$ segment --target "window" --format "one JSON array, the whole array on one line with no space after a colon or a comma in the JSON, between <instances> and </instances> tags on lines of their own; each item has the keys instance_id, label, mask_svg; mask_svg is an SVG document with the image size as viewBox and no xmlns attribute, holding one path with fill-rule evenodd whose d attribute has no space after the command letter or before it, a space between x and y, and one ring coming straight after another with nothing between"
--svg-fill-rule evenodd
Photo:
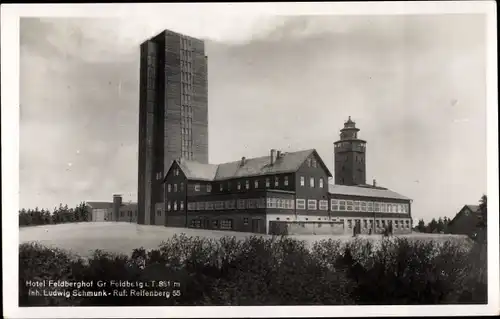
<instances>
[{"instance_id":1,"label":"window","mask_svg":"<svg viewBox=\"0 0 500 319\"><path fill-rule=\"evenodd\" d=\"M254 199L247 199L247 208L252 209L254 209L256 205L254 204L256 204Z\"/></svg>"},{"instance_id":2,"label":"window","mask_svg":"<svg viewBox=\"0 0 500 319\"><path fill-rule=\"evenodd\" d=\"M410 225L409 220L407 220L405 221L406 227L406 228L410 228Z\"/></svg>"},{"instance_id":3,"label":"window","mask_svg":"<svg viewBox=\"0 0 500 319\"><path fill-rule=\"evenodd\" d=\"M285 176L284 179L284 185L287 186L288 186L288 176Z\"/></svg>"},{"instance_id":4,"label":"window","mask_svg":"<svg viewBox=\"0 0 500 319\"><path fill-rule=\"evenodd\" d=\"M300 176L300 186L305 186L305 177L304 176Z\"/></svg>"},{"instance_id":5,"label":"window","mask_svg":"<svg viewBox=\"0 0 500 319\"><path fill-rule=\"evenodd\" d=\"M209 184L206 186L207 192L211 192L212 190L212 186Z\"/></svg>"},{"instance_id":6,"label":"window","mask_svg":"<svg viewBox=\"0 0 500 319\"><path fill-rule=\"evenodd\" d=\"M247 190L250 189L250 182L251 181L247 180L246 179L245 186Z\"/></svg>"},{"instance_id":7,"label":"window","mask_svg":"<svg viewBox=\"0 0 500 319\"><path fill-rule=\"evenodd\" d=\"M191 211L195 210L196 208L196 203L194 203L190 202L189 204L188 202L188 210ZM170 210L170 204L168 204L168 210Z\"/></svg>"},{"instance_id":8,"label":"window","mask_svg":"<svg viewBox=\"0 0 500 319\"><path fill-rule=\"evenodd\" d=\"M245 200L243 199L239 200L238 200L237 204L237 208L240 209L245 209Z\"/></svg>"},{"instance_id":9,"label":"window","mask_svg":"<svg viewBox=\"0 0 500 319\"><path fill-rule=\"evenodd\" d=\"M237 184L237 189L240 190L241 188L241 184L239 181Z\"/></svg>"},{"instance_id":10,"label":"window","mask_svg":"<svg viewBox=\"0 0 500 319\"><path fill-rule=\"evenodd\" d=\"M308 210L316 210L317 208L317 201L315 200L310 200L312 199L308 200Z\"/></svg>"},{"instance_id":11,"label":"window","mask_svg":"<svg viewBox=\"0 0 500 319\"><path fill-rule=\"evenodd\" d=\"M216 201L215 204L215 209L218 210L222 210L224 207L224 202L220 201Z\"/></svg>"},{"instance_id":12,"label":"window","mask_svg":"<svg viewBox=\"0 0 500 319\"><path fill-rule=\"evenodd\" d=\"M174 193L175 192L177 192L177 184L173 184Z\"/></svg>"},{"instance_id":13,"label":"window","mask_svg":"<svg viewBox=\"0 0 500 319\"><path fill-rule=\"evenodd\" d=\"M383 213L387 212L387 207L386 203L380 203L380 212L385 212Z\"/></svg>"},{"instance_id":14,"label":"window","mask_svg":"<svg viewBox=\"0 0 500 319\"><path fill-rule=\"evenodd\" d=\"M197 219L193 219L190 224L192 228L201 228L201 220Z\"/></svg>"},{"instance_id":15,"label":"window","mask_svg":"<svg viewBox=\"0 0 500 319\"><path fill-rule=\"evenodd\" d=\"M363 228L367 228L368 227L368 223L367 220L363 220Z\"/></svg>"},{"instance_id":16,"label":"window","mask_svg":"<svg viewBox=\"0 0 500 319\"><path fill-rule=\"evenodd\" d=\"M180 210L184 210L184 202L182 201L180 201Z\"/></svg>"},{"instance_id":17,"label":"window","mask_svg":"<svg viewBox=\"0 0 500 319\"><path fill-rule=\"evenodd\" d=\"M235 207L235 200L226 200L224 204L225 204L225 209L234 209Z\"/></svg>"},{"instance_id":18,"label":"window","mask_svg":"<svg viewBox=\"0 0 500 319\"><path fill-rule=\"evenodd\" d=\"M350 230L352 227L352 220L348 219L347 221L347 225Z\"/></svg>"},{"instance_id":19,"label":"window","mask_svg":"<svg viewBox=\"0 0 500 319\"><path fill-rule=\"evenodd\" d=\"M221 220L220 225L220 229L232 229L232 226L233 224L231 219L226 219L228 220Z\"/></svg>"},{"instance_id":20,"label":"window","mask_svg":"<svg viewBox=\"0 0 500 319\"><path fill-rule=\"evenodd\" d=\"M123 217L124 216L124 212L122 211L120 211L120 217Z\"/></svg>"},{"instance_id":21,"label":"window","mask_svg":"<svg viewBox=\"0 0 500 319\"><path fill-rule=\"evenodd\" d=\"M354 201L354 211L360 211L360 201Z\"/></svg>"},{"instance_id":22,"label":"window","mask_svg":"<svg viewBox=\"0 0 500 319\"><path fill-rule=\"evenodd\" d=\"M274 198L267 198L267 208L276 208L276 199Z\"/></svg>"},{"instance_id":23,"label":"window","mask_svg":"<svg viewBox=\"0 0 500 319\"><path fill-rule=\"evenodd\" d=\"M334 211L338 211L339 209L339 201L335 199L331 199L331 210Z\"/></svg>"},{"instance_id":24,"label":"window","mask_svg":"<svg viewBox=\"0 0 500 319\"><path fill-rule=\"evenodd\" d=\"M353 211L353 205L354 205L353 201L349 200L350 201L346 201L346 205L347 211Z\"/></svg>"},{"instance_id":25,"label":"window","mask_svg":"<svg viewBox=\"0 0 500 319\"><path fill-rule=\"evenodd\" d=\"M199 210L205 210L205 202L197 202L196 209Z\"/></svg>"},{"instance_id":26,"label":"window","mask_svg":"<svg viewBox=\"0 0 500 319\"><path fill-rule=\"evenodd\" d=\"M399 221L397 220L395 220L394 225L395 229L398 229L399 225Z\"/></svg>"},{"instance_id":27,"label":"window","mask_svg":"<svg viewBox=\"0 0 500 319\"><path fill-rule=\"evenodd\" d=\"M171 204L169 200L167 203L167 210L170 211L171 209Z\"/></svg>"},{"instance_id":28,"label":"window","mask_svg":"<svg viewBox=\"0 0 500 319\"><path fill-rule=\"evenodd\" d=\"M243 223L244 225L248 225L249 223L249 219L247 218L243 218Z\"/></svg>"},{"instance_id":29,"label":"window","mask_svg":"<svg viewBox=\"0 0 500 319\"><path fill-rule=\"evenodd\" d=\"M221 186L219 188L222 193L223 189L223 185L221 182L219 186Z\"/></svg>"},{"instance_id":30,"label":"window","mask_svg":"<svg viewBox=\"0 0 500 319\"><path fill-rule=\"evenodd\" d=\"M373 202L367 202L367 208L368 212L373 212Z\"/></svg>"},{"instance_id":31,"label":"window","mask_svg":"<svg viewBox=\"0 0 500 319\"><path fill-rule=\"evenodd\" d=\"M322 188L324 187L324 182L323 178L320 178L319 181L319 187Z\"/></svg>"},{"instance_id":32,"label":"window","mask_svg":"<svg viewBox=\"0 0 500 319\"><path fill-rule=\"evenodd\" d=\"M177 209L177 201L174 201L174 207L173 205L175 212Z\"/></svg>"},{"instance_id":33,"label":"window","mask_svg":"<svg viewBox=\"0 0 500 319\"><path fill-rule=\"evenodd\" d=\"M200 187L201 189L200 184L195 184L194 189L194 190L198 192L199 190L200 192Z\"/></svg>"},{"instance_id":34,"label":"window","mask_svg":"<svg viewBox=\"0 0 500 319\"><path fill-rule=\"evenodd\" d=\"M344 200L340 200L339 203L339 210L341 211L345 211L346 209L346 201Z\"/></svg>"},{"instance_id":35,"label":"window","mask_svg":"<svg viewBox=\"0 0 500 319\"><path fill-rule=\"evenodd\" d=\"M320 200L319 203L319 209L322 210L328 210L328 201L326 200Z\"/></svg>"},{"instance_id":36,"label":"window","mask_svg":"<svg viewBox=\"0 0 500 319\"><path fill-rule=\"evenodd\" d=\"M376 202L374 204L374 211L376 212L380 212L380 204Z\"/></svg>"},{"instance_id":37,"label":"window","mask_svg":"<svg viewBox=\"0 0 500 319\"><path fill-rule=\"evenodd\" d=\"M157 216L161 216L161 210L157 210Z\"/></svg>"},{"instance_id":38,"label":"window","mask_svg":"<svg viewBox=\"0 0 500 319\"><path fill-rule=\"evenodd\" d=\"M230 190L231 190L231 182L227 182L227 189Z\"/></svg>"},{"instance_id":39,"label":"window","mask_svg":"<svg viewBox=\"0 0 500 319\"><path fill-rule=\"evenodd\" d=\"M259 183L257 178L254 182L254 188L258 188L259 187Z\"/></svg>"},{"instance_id":40,"label":"window","mask_svg":"<svg viewBox=\"0 0 500 319\"><path fill-rule=\"evenodd\" d=\"M184 183L180 183L180 190L181 192L184 191Z\"/></svg>"},{"instance_id":41,"label":"window","mask_svg":"<svg viewBox=\"0 0 500 319\"><path fill-rule=\"evenodd\" d=\"M311 158L308 158L307 161L307 166L310 167L311 167L311 161L312 163Z\"/></svg>"},{"instance_id":42,"label":"window","mask_svg":"<svg viewBox=\"0 0 500 319\"><path fill-rule=\"evenodd\" d=\"M266 187L270 187L270 179L268 178L266 178L265 182L266 180Z\"/></svg>"},{"instance_id":43,"label":"window","mask_svg":"<svg viewBox=\"0 0 500 319\"><path fill-rule=\"evenodd\" d=\"M312 159L312 167L316 168L317 166L317 161L314 159Z\"/></svg>"},{"instance_id":44,"label":"window","mask_svg":"<svg viewBox=\"0 0 500 319\"><path fill-rule=\"evenodd\" d=\"M279 178L277 175L275 178L274 186L277 187L279 186Z\"/></svg>"},{"instance_id":45,"label":"window","mask_svg":"<svg viewBox=\"0 0 500 319\"><path fill-rule=\"evenodd\" d=\"M385 227L386 225L386 221L384 220L382 220L382 226Z\"/></svg>"},{"instance_id":46,"label":"window","mask_svg":"<svg viewBox=\"0 0 500 319\"><path fill-rule=\"evenodd\" d=\"M171 192L171 184L168 184L167 187L167 192Z\"/></svg>"},{"instance_id":47,"label":"window","mask_svg":"<svg viewBox=\"0 0 500 319\"><path fill-rule=\"evenodd\" d=\"M214 208L214 203L212 202L206 202L205 207L206 210L213 210Z\"/></svg>"},{"instance_id":48,"label":"window","mask_svg":"<svg viewBox=\"0 0 500 319\"><path fill-rule=\"evenodd\" d=\"M313 188L315 187L315 179L316 178L312 177L310 179L310 187Z\"/></svg>"},{"instance_id":49,"label":"window","mask_svg":"<svg viewBox=\"0 0 500 319\"><path fill-rule=\"evenodd\" d=\"M302 210L306 209L305 208L305 200L303 199L296 199L296 208Z\"/></svg>"},{"instance_id":50,"label":"window","mask_svg":"<svg viewBox=\"0 0 500 319\"><path fill-rule=\"evenodd\" d=\"M218 228L219 223L218 220L213 220L212 222L213 228Z\"/></svg>"}]
</instances>

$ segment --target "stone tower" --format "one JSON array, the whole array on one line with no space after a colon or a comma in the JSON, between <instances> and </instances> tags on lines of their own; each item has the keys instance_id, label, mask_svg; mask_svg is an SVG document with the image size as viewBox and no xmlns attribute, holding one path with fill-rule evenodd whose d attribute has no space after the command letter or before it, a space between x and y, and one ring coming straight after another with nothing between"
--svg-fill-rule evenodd
<instances>
[{"instance_id":1,"label":"stone tower","mask_svg":"<svg viewBox=\"0 0 500 319\"><path fill-rule=\"evenodd\" d=\"M356 128L356 123L352 121L350 115L349 118L344 124L344 128L340 129L340 139L334 143L335 164L335 184L344 185L362 185L366 184L366 141L358 139L357 135L360 129Z\"/></svg>"}]
</instances>

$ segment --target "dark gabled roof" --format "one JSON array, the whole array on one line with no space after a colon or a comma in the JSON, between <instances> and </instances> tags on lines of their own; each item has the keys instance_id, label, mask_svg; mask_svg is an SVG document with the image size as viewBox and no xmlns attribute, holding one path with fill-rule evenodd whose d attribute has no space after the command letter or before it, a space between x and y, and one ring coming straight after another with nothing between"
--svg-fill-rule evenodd
<instances>
[{"instance_id":1,"label":"dark gabled roof","mask_svg":"<svg viewBox=\"0 0 500 319\"><path fill-rule=\"evenodd\" d=\"M332 194L346 195L355 196L369 197L382 198L394 199L411 200L407 197L385 188L378 187L358 186L351 186L343 185L329 184L329 193Z\"/></svg>"},{"instance_id":2,"label":"dark gabled roof","mask_svg":"<svg viewBox=\"0 0 500 319\"><path fill-rule=\"evenodd\" d=\"M204 164L197 162L183 159L176 161L188 179L210 181L226 180L236 178L296 172L309 156L314 153L318 158L321 164L327 172L328 176L332 175L315 150L311 149L302 151L281 153L280 158L276 159L275 163L271 165L270 160L270 156L265 156L245 159L243 166L241 160L216 165L212 164Z\"/></svg>"},{"instance_id":3,"label":"dark gabled roof","mask_svg":"<svg viewBox=\"0 0 500 319\"><path fill-rule=\"evenodd\" d=\"M179 161L176 161L179 166L185 175L187 179L194 180L214 181L217 171L218 165L208 164L204 164L194 161L183 159Z\"/></svg>"},{"instance_id":4,"label":"dark gabled roof","mask_svg":"<svg viewBox=\"0 0 500 319\"><path fill-rule=\"evenodd\" d=\"M113 204L112 202L94 201L90 201L86 202L86 205L89 206L94 209L99 209L112 208Z\"/></svg>"},{"instance_id":5,"label":"dark gabled roof","mask_svg":"<svg viewBox=\"0 0 500 319\"><path fill-rule=\"evenodd\" d=\"M464 205L451 221L447 224L450 225L460 216L461 216L465 208L469 209L472 213L478 213L480 208L479 205Z\"/></svg>"}]
</instances>

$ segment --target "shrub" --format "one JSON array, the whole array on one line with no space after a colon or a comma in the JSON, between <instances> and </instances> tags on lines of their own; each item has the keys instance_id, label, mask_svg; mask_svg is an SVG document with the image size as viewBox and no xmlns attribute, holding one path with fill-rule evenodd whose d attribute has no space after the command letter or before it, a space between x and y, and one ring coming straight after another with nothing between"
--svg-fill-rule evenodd
<instances>
[{"instance_id":1,"label":"shrub","mask_svg":"<svg viewBox=\"0 0 500 319\"><path fill-rule=\"evenodd\" d=\"M96 282L100 280L150 283L155 280L157 287L142 287L144 291L180 289L182 295L174 297L125 297L112 294L123 289L109 286L103 288L94 286L90 291L105 291L111 296L105 297L66 298L56 297L29 297L25 286L20 284L20 305L113 305L117 306L148 305L327 305L350 304L428 304L485 302L486 286L485 248L477 244L470 252L456 242L439 244L433 241L412 241L402 238L387 238L375 244L369 240L357 239L348 243L332 240L318 241L309 249L304 242L286 237L265 238L254 236L242 241L232 237L226 237L216 240L180 235L163 242L158 249L147 251L143 248L136 249L128 256L97 251L86 261L59 250L25 244L20 246L20 282L45 279ZM181 288L173 288L173 282L179 283ZM159 283L164 283L165 287L159 288Z\"/></svg>"}]
</instances>

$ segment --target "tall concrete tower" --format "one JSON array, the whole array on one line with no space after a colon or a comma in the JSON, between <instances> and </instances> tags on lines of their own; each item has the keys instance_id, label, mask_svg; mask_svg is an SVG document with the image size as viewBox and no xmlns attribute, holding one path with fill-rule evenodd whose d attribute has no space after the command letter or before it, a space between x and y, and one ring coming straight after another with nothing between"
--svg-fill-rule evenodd
<instances>
[{"instance_id":1,"label":"tall concrete tower","mask_svg":"<svg viewBox=\"0 0 500 319\"><path fill-rule=\"evenodd\" d=\"M335 163L335 184L344 185L362 185L366 184L366 141L357 138L357 134L359 130L349 115L349 119L344 123L344 127L340 131L340 140L334 143Z\"/></svg>"},{"instance_id":2,"label":"tall concrete tower","mask_svg":"<svg viewBox=\"0 0 500 319\"><path fill-rule=\"evenodd\" d=\"M166 30L156 36L142 43L140 47L140 90L139 113L138 187L138 224L159 224L155 220L155 205L164 201L164 194L162 180L171 164L175 159L184 158L208 164L208 109L207 60L204 41Z\"/></svg>"}]
</instances>

